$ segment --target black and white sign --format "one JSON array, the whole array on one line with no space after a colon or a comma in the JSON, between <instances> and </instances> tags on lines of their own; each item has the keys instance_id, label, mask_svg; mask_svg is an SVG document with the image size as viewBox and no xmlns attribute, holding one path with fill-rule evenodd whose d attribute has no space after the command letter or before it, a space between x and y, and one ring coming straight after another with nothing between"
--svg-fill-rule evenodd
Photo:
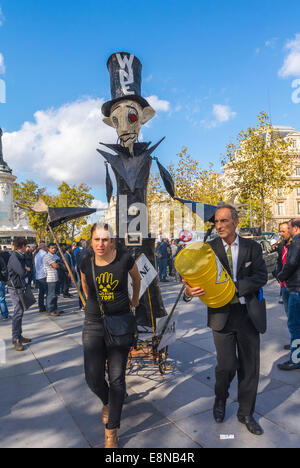
<instances>
[{"instance_id":1,"label":"black and white sign","mask_svg":"<svg viewBox=\"0 0 300 468\"><path fill-rule=\"evenodd\" d=\"M141 280L140 299L141 298L154 279L155 279L158 273L152 264L144 254L142 254L136 261L138 268L140 274ZM128 286L129 296L131 297L133 292L132 287L131 278L129 274L129 281Z\"/></svg>"},{"instance_id":2,"label":"black and white sign","mask_svg":"<svg viewBox=\"0 0 300 468\"><path fill-rule=\"evenodd\" d=\"M178 317L179 311L175 312L170 320L162 338L159 343L158 350L159 351L163 348L170 345L176 341L176 334ZM162 317L164 318L157 319L157 323L156 336L160 336L163 330L168 319L168 317Z\"/></svg>"}]
</instances>

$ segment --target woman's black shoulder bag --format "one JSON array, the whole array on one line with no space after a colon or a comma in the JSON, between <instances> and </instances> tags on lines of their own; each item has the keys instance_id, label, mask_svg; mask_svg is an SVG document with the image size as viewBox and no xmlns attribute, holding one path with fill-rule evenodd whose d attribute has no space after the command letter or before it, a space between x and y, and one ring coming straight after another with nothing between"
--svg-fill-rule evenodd
<instances>
[{"instance_id":1,"label":"woman's black shoulder bag","mask_svg":"<svg viewBox=\"0 0 300 468\"><path fill-rule=\"evenodd\" d=\"M135 317L132 311L123 314L117 315L105 315L104 309L104 305L102 301L99 293L99 289L96 282L96 278L94 261L94 257L91 257L92 272L93 280L99 306L101 318L103 319L103 321L105 332L105 339L108 346L132 347L136 347L137 343L138 336L138 332Z\"/></svg>"}]
</instances>

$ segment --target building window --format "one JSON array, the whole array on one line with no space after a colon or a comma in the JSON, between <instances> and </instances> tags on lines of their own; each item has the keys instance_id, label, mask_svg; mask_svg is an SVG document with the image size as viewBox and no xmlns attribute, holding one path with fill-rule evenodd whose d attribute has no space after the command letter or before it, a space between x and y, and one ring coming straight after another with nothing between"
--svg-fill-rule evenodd
<instances>
[{"instance_id":1,"label":"building window","mask_svg":"<svg viewBox=\"0 0 300 468\"><path fill-rule=\"evenodd\" d=\"M300 176L300 166L297 166L296 169L296 175L299 176Z\"/></svg>"},{"instance_id":2,"label":"building window","mask_svg":"<svg viewBox=\"0 0 300 468\"><path fill-rule=\"evenodd\" d=\"M284 213L284 204L283 202L279 202L278 205L278 215L283 215Z\"/></svg>"},{"instance_id":3,"label":"building window","mask_svg":"<svg viewBox=\"0 0 300 468\"><path fill-rule=\"evenodd\" d=\"M298 214L300 214L300 202L298 202Z\"/></svg>"},{"instance_id":4,"label":"building window","mask_svg":"<svg viewBox=\"0 0 300 468\"><path fill-rule=\"evenodd\" d=\"M282 188L278 188L280 189L277 189L277 193L279 197L282 197L283 195Z\"/></svg>"},{"instance_id":5,"label":"building window","mask_svg":"<svg viewBox=\"0 0 300 468\"><path fill-rule=\"evenodd\" d=\"M293 148L297 148L297 140L293 140L292 142L292 146Z\"/></svg>"},{"instance_id":6,"label":"building window","mask_svg":"<svg viewBox=\"0 0 300 468\"><path fill-rule=\"evenodd\" d=\"M300 187L297 187L297 196L300 196Z\"/></svg>"}]
</instances>

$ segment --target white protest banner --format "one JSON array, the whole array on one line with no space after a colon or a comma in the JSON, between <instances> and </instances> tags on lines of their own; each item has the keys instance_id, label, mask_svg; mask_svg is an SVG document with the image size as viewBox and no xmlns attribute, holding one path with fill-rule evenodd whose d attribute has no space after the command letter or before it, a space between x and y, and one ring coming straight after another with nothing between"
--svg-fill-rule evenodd
<instances>
[{"instance_id":1,"label":"white protest banner","mask_svg":"<svg viewBox=\"0 0 300 468\"><path fill-rule=\"evenodd\" d=\"M141 280L140 298L141 298L154 279L155 279L158 273L152 264L144 254L142 254L136 261L138 269L140 274ZM128 288L129 296L131 297L133 292L132 287L131 278L129 274L128 283Z\"/></svg>"},{"instance_id":2,"label":"white protest banner","mask_svg":"<svg viewBox=\"0 0 300 468\"><path fill-rule=\"evenodd\" d=\"M158 347L158 351L159 351L163 348L170 345L176 341L176 335L178 316L178 311L172 315L172 316L164 333L164 334L161 339ZM169 316L158 319L157 318L157 323L156 336L160 336L162 332L169 317L167 317Z\"/></svg>"}]
</instances>

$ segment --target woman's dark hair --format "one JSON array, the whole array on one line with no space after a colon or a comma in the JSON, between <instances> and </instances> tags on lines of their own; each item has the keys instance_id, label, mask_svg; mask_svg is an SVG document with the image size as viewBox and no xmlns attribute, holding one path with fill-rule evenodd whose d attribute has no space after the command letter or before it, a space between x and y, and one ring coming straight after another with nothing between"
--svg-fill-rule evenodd
<instances>
[{"instance_id":1,"label":"woman's dark hair","mask_svg":"<svg viewBox=\"0 0 300 468\"><path fill-rule=\"evenodd\" d=\"M27 245L27 241L25 238L21 237L18 237L13 240L13 245L16 250L22 249L22 247Z\"/></svg>"}]
</instances>

